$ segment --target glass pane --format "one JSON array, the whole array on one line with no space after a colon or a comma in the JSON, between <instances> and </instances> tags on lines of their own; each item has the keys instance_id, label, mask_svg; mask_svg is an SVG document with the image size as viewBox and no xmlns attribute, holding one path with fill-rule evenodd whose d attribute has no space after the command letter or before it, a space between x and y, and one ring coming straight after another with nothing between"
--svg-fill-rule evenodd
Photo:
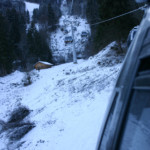
<instances>
[{"instance_id":1,"label":"glass pane","mask_svg":"<svg viewBox=\"0 0 150 150\"><path fill-rule=\"evenodd\" d=\"M108 146L107 142L108 144L108 141L112 141L109 139L111 139L111 135L112 131L114 131L111 126L112 126L112 119L114 114L114 110L116 105L117 97L118 99L119 94L120 93L116 92L112 105L110 111L109 117L107 121L106 126L103 137L102 142L100 146L101 150L103 150L110 145L110 142ZM115 117L116 119L116 116Z\"/></svg>"},{"instance_id":2,"label":"glass pane","mask_svg":"<svg viewBox=\"0 0 150 150\"><path fill-rule=\"evenodd\" d=\"M120 150L149 150L150 148L150 91L141 91L137 90L139 91L135 91L132 98L131 106L128 117L125 129L123 136L122 142L121 143Z\"/></svg>"}]
</instances>

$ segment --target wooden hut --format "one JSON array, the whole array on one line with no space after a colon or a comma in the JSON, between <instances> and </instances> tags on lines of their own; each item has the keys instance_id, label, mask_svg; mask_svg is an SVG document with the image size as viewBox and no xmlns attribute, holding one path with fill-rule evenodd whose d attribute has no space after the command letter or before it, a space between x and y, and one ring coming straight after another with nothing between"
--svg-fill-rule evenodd
<instances>
[{"instance_id":1,"label":"wooden hut","mask_svg":"<svg viewBox=\"0 0 150 150\"><path fill-rule=\"evenodd\" d=\"M34 66L35 69L37 70L50 68L54 65L48 62L40 61L38 61Z\"/></svg>"}]
</instances>

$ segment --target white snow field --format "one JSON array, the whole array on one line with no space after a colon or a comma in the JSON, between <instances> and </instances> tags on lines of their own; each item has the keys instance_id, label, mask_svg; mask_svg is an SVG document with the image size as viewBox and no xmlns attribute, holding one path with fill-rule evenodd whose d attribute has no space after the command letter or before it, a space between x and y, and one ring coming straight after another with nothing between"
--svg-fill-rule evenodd
<instances>
[{"instance_id":1,"label":"white snow field","mask_svg":"<svg viewBox=\"0 0 150 150\"><path fill-rule=\"evenodd\" d=\"M116 54L117 53L109 48L114 45L114 42L93 57L91 57L87 60L82 60L78 61L78 64L68 63L52 67L53 68L38 71L34 70L29 73L32 79L32 84L28 86L24 86L22 81L27 73L16 71L9 75L0 78L0 120L7 121L12 111L17 107L22 105L28 107L31 111L30 115L25 118L35 123L36 127L29 132L19 141L12 142L8 138L8 132L6 131L0 134L0 150L76 150L95 150L99 133L109 101L110 96L120 70L124 56Z\"/></svg>"},{"instance_id":2,"label":"white snow field","mask_svg":"<svg viewBox=\"0 0 150 150\"><path fill-rule=\"evenodd\" d=\"M29 11L30 19L31 20L32 20L33 12L34 9L39 9L39 4L28 2L24 1L26 2L24 2L26 7L26 12L28 10Z\"/></svg>"}]
</instances>

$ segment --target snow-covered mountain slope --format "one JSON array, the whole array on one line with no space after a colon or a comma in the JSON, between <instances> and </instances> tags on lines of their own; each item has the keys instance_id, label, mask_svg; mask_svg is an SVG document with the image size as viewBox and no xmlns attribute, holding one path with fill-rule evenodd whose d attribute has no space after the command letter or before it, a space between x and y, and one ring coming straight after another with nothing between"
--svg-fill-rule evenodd
<instances>
[{"instance_id":1,"label":"snow-covered mountain slope","mask_svg":"<svg viewBox=\"0 0 150 150\"><path fill-rule=\"evenodd\" d=\"M29 73L32 79L32 84L25 87L22 81L25 75L26 74L17 71L5 77L0 77L0 103L1 107L0 112L0 120L7 121L12 110L21 105L27 106L29 109L33 110L29 116L24 119L30 119L37 126L34 128L19 141L13 142L8 140L7 132L0 133L0 150L7 150L5 149L14 150L16 149L21 150L71 150L95 150L96 143L107 106L109 102L109 98L122 64L123 56L119 56L117 53L109 48L115 43L112 43L98 54L97 55L86 60L82 60L78 61L78 64L69 63L52 67L53 68L42 70L39 72L34 70Z\"/></svg>"},{"instance_id":2,"label":"snow-covered mountain slope","mask_svg":"<svg viewBox=\"0 0 150 150\"><path fill-rule=\"evenodd\" d=\"M82 58L84 57L85 47L89 37L90 37L91 33L90 27L86 19L84 19L78 16L71 16L70 13L70 9L68 5L66 0L62 0L62 3L60 9L62 13L62 15L59 20L58 24L56 24L57 28L53 33L50 33L49 44L49 46L51 50L53 58L53 61L57 64L63 63L65 62L69 62L73 60L73 40L75 45L75 49L78 58ZM39 9L39 4L27 2L25 2L26 10L28 10L30 15L30 22L32 21L33 11L35 9ZM37 30L42 29L43 24L42 26L38 23L35 24ZM66 38L69 38L67 37L72 38L72 42L66 42ZM27 24L27 31L30 26L30 24ZM72 28L71 26L72 24ZM84 31L84 35L83 33Z\"/></svg>"},{"instance_id":3,"label":"snow-covered mountain slope","mask_svg":"<svg viewBox=\"0 0 150 150\"><path fill-rule=\"evenodd\" d=\"M60 9L62 13L62 16L60 17L58 25L57 30L52 33L50 39L50 49L51 47L53 57L55 62L59 63L62 62L67 62L72 61L73 45L73 41L75 45L75 49L78 58L83 58L86 44L91 33L90 26L87 21L87 20L82 18L79 16L72 16L70 15L71 11L68 5L66 0L62 0L62 3ZM72 42L70 42L66 41L67 38L70 38L70 41L72 40ZM82 35L84 31L84 33L86 34Z\"/></svg>"},{"instance_id":4,"label":"snow-covered mountain slope","mask_svg":"<svg viewBox=\"0 0 150 150\"><path fill-rule=\"evenodd\" d=\"M40 5L36 3L26 2L25 0L25 5L26 11L29 11L30 23L26 25L26 31L28 31L28 30L31 25L32 17L33 17L33 13L34 9L39 9ZM35 26L38 31L39 31L40 27L40 24L36 23L35 22Z\"/></svg>"},{"instance_id":5,"label":"snow-covered mountain slope","mask_svg":"<svg viewBox=\"0 0 150 150\"><path fill-rule=\"evenodd\" d=\"M51 34L50 42L50 46L52 51L53 57L55 62L59 62L60 58L64 60L64 62L72 61L73 45L73 41L72 43L68 42L67 44L66 39L68 37L69 37L73 40L71 24L72 24L74 32L74 37L75 49L78 57L82 58L84 54L86 42L88 41L88 37L90 36L90 27L86 20L76 16L72 16L66 15L67 16L62 16L59 21L59 28L57 28L57 30ZM83 32L87 33L87 37L82 37L82 32Z\"/></svg>"}]
</instances>

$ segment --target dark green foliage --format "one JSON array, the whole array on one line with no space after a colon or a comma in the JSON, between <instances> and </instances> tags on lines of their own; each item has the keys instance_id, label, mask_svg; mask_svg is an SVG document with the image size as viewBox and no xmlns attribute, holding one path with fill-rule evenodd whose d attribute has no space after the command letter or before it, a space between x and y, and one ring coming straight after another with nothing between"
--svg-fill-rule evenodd
<instances>
[{"instance_id":1,"label":"dark green foliage","mask_svg":"<svg viewBox=\"0 0 150 150\"><path fill-rule=\"evenodd\" d=\"M10 117L8 121L8 123L18 122L22 121L25 117L29 115L30 111L28 108L22 106L22 107L17 108L17 109L12 112Z\"/></svg>"},{"instance_id":2,"label":"dark green foliage","mask_svg":"<svg viewBox=\"0 0 150 150\"><path fill-rule=\"evenodd\" d=\"M29 49L29 53L32 53L30 54L35 53L34 45L35 47L34 40L34 33L37 32L35 26L34 22L32 22L27 34L27 42Z\"/></svg>"},{"instance_id":3,"label":"dark green foliage","mask_svg":"<svg viewBox=\"0 0 150 150\"><path fill-rule=\"evenodd\" d=\"M32 18L35 23L37 23L39 18L39 9L34 9L33 12L33 17Z\"/></svg>"},{"instance_id":4,"label":"dark green foliage","mask_svg":"<svg viewBox=\"0 0 150 150\"><path fill-rule=\"evenodd\" d=\"M9 39L10 41L11 55L15 61L16 57L17 58L19 51L17 45L19 43L21 35L20 32L19 27L20 23L19 21L20 17L19 19L19 14L17 13L15 9L10 9L12 10L7 10L6 15L6 17L8 21L9 25L8 32Z\"/></svg>"},{"instance_id":5,"label":"dark green foliage","mask_svg":"<svg viewBox=\"0 0 150 150\"><path fill-rule=\"evenodd\" d=\"M27 9L26 14L26 23L29 24L30 23L30 19L29 12Z\"/></svg>"},{"instance_id":6,"label":"dark green foliage","mask_svg":"<svg viewBox=\"0 0 150 150\"><path fill-rule=\"evenodd\" d=\"M48 25L52 27L51 30L55 30L56 28L55 24L57 23L56 17L50 3L48 5Z\"/></svg>"},{"instance_id":7,"label":"dark green foliage","mask_svg":"<svg viewBox=\"0 0 150 150\"><path fill-rule=\"evenodd\" d=\"M51 59L51 53L48 45L46 41L46 35L44 36L45 35L41 35L45 33L44 30L42 34L42 31L38 32L35 27L34 23L32 21L30 29L28 31L27 37L27 41L29 49L28 57L30 62L31 63L33 64L40 60L47 61L51 61L52 57Z\"/></svg>"},{"instance_id":8,"label":"dark green foliage","mask_svg":"<svg viewBox=\"0 0 150 150\"><path fill-rule=\"evenodd\" d=\"M89 23L91 24L99 21L100 19L99 13L98 12L98 6L99 6L96 0L95 1L91 0L87 0L86 15L86 17ZM97 53L95 46L96 42L95 43L95 38L97 34L97 30L98 32L97 28L99 27L96 26L92 28L91 29L91 36L88 43L87 42L86 48L86 52L85 50L84 55L87 57L93 55L93 54Z\"/></svg>"},{"instance_id":9,"label":"dark green foliage","mask_svg":"<svg viewBox=\"0 0 150 150\"><path fill-rule=\"evenodd\" d=\"M55 14L51 5L51 3L47 4L41 4L39 10L34 10L33 14L33 18L34 22L38 22L42 24L48 28L46 29L50 29L50 31L52 31L56 29L56 25L54 24L56 24L58 19Z\"/></svg>"},{"instance_id":10,"label":"dark green foliage","mask_svg":"<svg viewBox=\"0 0 150 150\"><path fill-rule=\"evenodd\" d=\"M27 0L25 1L36 3L40 3L42 1L40 0Z\"/></svg>"},{"instance_id":11,"label":"dark green foliage","mask_svg":"<svg viewBox=\"0 0 150 150\"><path fill-rule=\"evenodd\" d=\"M32 2L36 2L40 3L40 9L35 9L33 13L33 22L30 27L28 32L27 30L26 32L26 24L30 24L30 20L29 11L25 11L25 6L23 11L23 2L17 2L16 6L13 2L9 0L4 0L6 1L0 2L0 12L2 11L0 18L0 72L0 76L2 76L12 72L13 70L18 69L21 71L26 71L32 69L33 69L33 64L39 60L47 61L51 61L52 57L48 44L47 40L48 38L47 33L55 30L56 28L55 24L56 24L60 16L59 8L60 4L60 0L59 2L54 0L50 2L49 0L40 1L38 0L31 0ZM34 23L39 23L40 25L41 30L37 31L35 27ZM53 11L54 7L57 11ZM20 7L21 5L21 9L20 11Z\"/></svg>"},{"instance_id":12,"label":"dark green foliage","mask_svg":"<svg viewBox=\"0 0 150 150\"><path fill-rule=\"evenodd\" d=\"M12 10L7 10L6 15L6 17L9 23L10 37L13 43L14 44L19 43L21 36L21 31L24 31L25 29L25 25L26 21L25 23L25 18L23 14L19 14L15 9L10 9Z\"/></svg>"},{"instance_id":13,"label":"dark green foliage","mask_svg":"<svg viewBox=\"0 0 150 150\"><path fill-rule=\"evenodd\" d=\"M121 43L121 41L125 41L129 32L132 28L140 23L139 20L141 19L137 19L135 14L129 14L131 15L124 16L106 23L104 23L98 26L98 30L97 35L95 41L96 48L102 48L112 41L116 41L119 43ZM99 16L101 19L102 20L108 19L119 15L125 13L134 9L137 8L137 4L136 6L135 2L132 2L128 0L121 0L123 1L117 0L98 0L99 6ZM134 7L132 4L134 3ZM94 29L94 26L93 27Z\"/></svg>"},{"instance_id":14,"label":"dark green foliage","mask_svg":"<svg viewBox=\"0 0 150 150\"><path fill-rule=\"evenodd\" d=\"M4 75L11 72L12 68L12 57L11 53L12 53L11 49L10 40L8 34L8 29L7 31L8 25L8 24L4 17L3 18L2 14L0 14L0 68L1 72L0 70L0 75Z\"/></svg>"},{"instance_id":15,"label":"dark green foliage","mask_svg":"<svg viewBox=\"0 0 150 150\"><path fill-rule=\"evenodd\" d=\"M48 20L48 15L47 17L48 12L47 5L46 4L42 4L41 6L40 4L39 11L39 19L38 19L41 24L47 24Z\"/></svg>"},{"instance_id":16,"label":"dark green foliage","mask_svg":"<svg viewBox=\"0 0 150 150\"><path fill-rule=\"evenodd\" d=\"M10 8L1 13L1 19L0 23L1 29L0 34L1 38L0 39L1 47L0 64L0 75L2 76L12 72L13 68L12 67L12 62L16 60L19 60L22 56L23 55L21 51L22 50L22 46L21 41L22 37L25 33L25 15L16 11L14 8Z\"/></svg>"},{"instance_id":17,"label":"dark green foliage","mask_svg":"<svg viewBox=\"0 0 150 150\"><path fill-rule=\"evenodd\" d=\"M93 23L99 19L98 10L98 5L96 1L91 0L87 0L86 15L87 19L89 23Z\"/></svg>"},{"instance_id":18,"label":"dark green foliage","mask_svg":"<svg viewBox=\"0 0 150 150\"><path fill-rule=\"evenodd\" d=\"M49 2L43 2L42 4L41 2L39 9L34 9L33 14L33 19L34 23L38 23L42 24L43 28L47 29L45 30L54 31L56 29L56 25L60 16L57 15L61 13L56 12L56 10L54 11L54 7L56 7L55 9L56 9L58 8L55 6L52 7L52 1L51 3Z\"/></svg>"}]
</instances>

